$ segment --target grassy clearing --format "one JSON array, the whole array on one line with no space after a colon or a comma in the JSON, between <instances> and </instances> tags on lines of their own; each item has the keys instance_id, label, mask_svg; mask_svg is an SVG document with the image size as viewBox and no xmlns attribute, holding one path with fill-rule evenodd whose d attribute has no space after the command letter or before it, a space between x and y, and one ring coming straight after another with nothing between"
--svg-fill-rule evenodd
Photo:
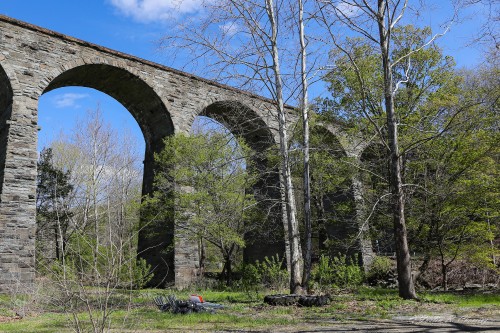
<instances>
[{"instance_id":1,"label":"grassy clearing","mask_svg":"<svg viewBox=\"0 0 500 333\"><path fill-rule=\"evenodd\" d=\"M485 313L493 317L500 315L500 294L477 294L421 293L421 302L413 301L404 301L397 296L397 291L391 290L362 287L355 291L347 293L338 293L332 296L332 302L327 306L317 308L287 307L274 307L266 305L262 301L264 294L251 294L232 292L198 291L208 301L222 304L226 307L214 314L200 313L185 315L177 315L159 312L152 302L155 295L175 294L179 299L187 299L189 293L166 290L141 290L133 293L128 308L123 307L123 302L129 295L117 293L115 297L117 305L111 315L112 329L116 332L188 331L193 330L203 331L226 330L270 330L278 328L295 327L302 325L320 327L333 320L338 321L385 319L398 315L411 315L435 313L451 313L474 316ZM15 298L2 295L0 299L0 332L71 332L70 317L61 311L55 311L54 307L34 304L29 314L22 319L15 319ZM19 302L27 301L28 297L21 297ZM489 311L484 311L486 306Z\"/></svg>"},{"instance_id":2,"label":"grassy clearing","mask_svg":"<svg viewBox=\"0 0 500 333\"><path fill-rule=\"evenodd\" d=\"M428 293L423 295L423 299L430 302L444 303L451 304L455 304L461 307L479 307L487 305L491 305L500 306L500 293L493 293L489 294L481 293L471 294L473 293L465 294L443 293Z\"/></svg>"}]
</instances>

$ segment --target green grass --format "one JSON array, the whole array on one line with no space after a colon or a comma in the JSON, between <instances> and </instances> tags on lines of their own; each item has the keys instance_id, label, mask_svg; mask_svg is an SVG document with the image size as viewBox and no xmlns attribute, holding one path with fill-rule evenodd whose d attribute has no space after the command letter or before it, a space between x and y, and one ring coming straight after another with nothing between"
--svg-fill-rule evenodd
<instances>
[{"instance_id":1,"label":"green grass","mask_svg":"<svg viewBox=\"0 0 500 333\"><path fill-rule=\"evenodd\" d=\"M467 294L445 293L427 293L422 295L422 299L425 301L439 303L453 304L462 307L479 307L487 305L491 305L500 306L500 293L493 294Z\"/></svg>"},{"instance_id":2,"label":"green grass","mask_svg":"<svg viewBox=\"0 0 500 333\"><path fill-rule=\"evenodd\" d=\"M417 294L423 302L428 302L446 304L452 304L461 307L492 305L500 306L500 292L494 293L468 293L446 292L422 292ZM403 300L398 297L398 291L394 289L373 288L367 287L360 287L354 295L357 300L372 300L388 306L392 303L395 305L400 305Z\"/></svg>"},{"instance_id":3,"label":"green grass","mask_svg":"<svg viewBox=\"0 0 500 333\"><path fill-rule=\"evenodd\" d=\"M293 327L299 325L324 325L333 319L338 321L353 320L372 320L390 318L395 315L443 312L466 314L476 314L486 307L493 316L500 314L500 294L420 293L421 301L406 301L398 297L397 291L377 288L361 287L354 292L333 295L331 304L325 307L313 308L268 306L262 302L264 294L249 294L238 292L198 291L208 301L223 304L225 308L214 314L206 313L198 313L182 315L161 312L153 305L153 298L157 295L175 294L179 299L187 299L190 293L170 290L156 290L150 289L135 291L131 294L130 310L127 311L126 305L130 295L125 292L117 291L113 297L114 308L110 318L114 332L189 331L195 329L199 331L230 330L271 330L278 327ZM13 332L72 332L70 316L53 305L33 304L33 308L27 316L21 320L0 323L0 332L8 333ZM14 318L16 305L31 305L27 296L17 298L0 295L0 316ZM88 315L82 310L80 317L84 320L88 319Z\"/></svg>"},{"instance_id":4,"label":"green grass","mask_svg":"<svg viewBox=\"0 0 500 333\"><path fill-rule=\"evenodd\" d=\"M68 317L62 314L46 313L35 317L31 317L20 320L10 322L6 323L0 323L0 332L9 332L30 333L34 332L41 333L66 332L70 332L69 328L69 324Z\"/></svg>"}]
</instances>

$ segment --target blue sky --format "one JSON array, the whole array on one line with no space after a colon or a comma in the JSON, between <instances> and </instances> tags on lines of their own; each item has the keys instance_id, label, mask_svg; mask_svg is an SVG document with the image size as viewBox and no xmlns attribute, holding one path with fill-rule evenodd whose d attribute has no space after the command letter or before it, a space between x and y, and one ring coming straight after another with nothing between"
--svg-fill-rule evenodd
<instances>
[{"instance_id":1,"label":"blue sky","mask_svg":"<svg viewBox=\"0 0 500 333\"><path fill-rule=\"evenodd\" d=\"M1 0L0 5L0 13L33 24L129 54L174 67L181 67L156 49L156 43L168 30L168 24L174 14L177 17L197 15L201 10L200 1L196 0L91 0L81 1L59 0ZM135 121L121 105L107 95L89 89L79 88L62 88L41 96L39 107L39 124L42 129L40 133L39 147L46 145L60 132L72 127L78 116L82 116L88 108L95 108L99 102L106 117L116 128L126 126L140 138L140 131ZM482 50L477 46L466 46L482 23L481 18L476 12L469 11L461 24L454 25L451 31L439 41L439 45L444 48L446 53L455 56L458 65L472 68L482 61ZM422 18L426 24L432 25L443 20L450 12L445 9L430 11ZM324 88L320 87L315 90L323 94Z\"/></svg>"}]
</instances>

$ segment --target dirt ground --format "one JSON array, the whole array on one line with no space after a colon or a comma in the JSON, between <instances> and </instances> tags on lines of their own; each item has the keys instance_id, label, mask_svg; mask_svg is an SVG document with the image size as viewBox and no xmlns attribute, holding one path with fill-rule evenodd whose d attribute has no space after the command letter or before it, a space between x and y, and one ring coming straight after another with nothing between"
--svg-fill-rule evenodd
<instances>
[{"instance_id":1,"label":"dirt ground","mask_svg":"<svg viewBox=\"0 0 500 333\"><path fill-rule=\"evenodd\" d=\"M500 332L500 318L496 319L484 319L457 317L450 315L438 315L434 316L421 316L395 317L389 320L348 321L348 322L323 321L315 323L308 323L303 325L291 327L285 327L260 331L245 330L213 331L219 333L253 332L266 333L290 333L294 332L299 333L324 333L331 332L335 333L346 332L369 332L402 333L427 332L430 333L455 332Z\"/></svg>"}]
</instances>

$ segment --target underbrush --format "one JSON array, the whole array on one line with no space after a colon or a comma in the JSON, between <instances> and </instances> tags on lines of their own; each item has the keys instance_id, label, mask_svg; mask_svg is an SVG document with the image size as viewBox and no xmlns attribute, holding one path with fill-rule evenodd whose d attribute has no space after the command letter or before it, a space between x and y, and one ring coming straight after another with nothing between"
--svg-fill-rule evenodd
<instances>
[{"instance_id":1,"label":"underbrush","mask_svg":"<svg viewBox=\"0 0 500 333\"><path fill-rule=\"evenodd\" d=\"M449 289L461 289L471 285L486 287L500 287L500 272L499 268L481 267L466 260L456 260L449 265L447 269L447 284ZM430 261L423 275L420 276L419 281L421 283L429 289L433 289L441 287L442 283L442 268L439 261L435 259ZM415 261L415 267L419 267L420 261Z\"/></svg>"}]
</instances>

